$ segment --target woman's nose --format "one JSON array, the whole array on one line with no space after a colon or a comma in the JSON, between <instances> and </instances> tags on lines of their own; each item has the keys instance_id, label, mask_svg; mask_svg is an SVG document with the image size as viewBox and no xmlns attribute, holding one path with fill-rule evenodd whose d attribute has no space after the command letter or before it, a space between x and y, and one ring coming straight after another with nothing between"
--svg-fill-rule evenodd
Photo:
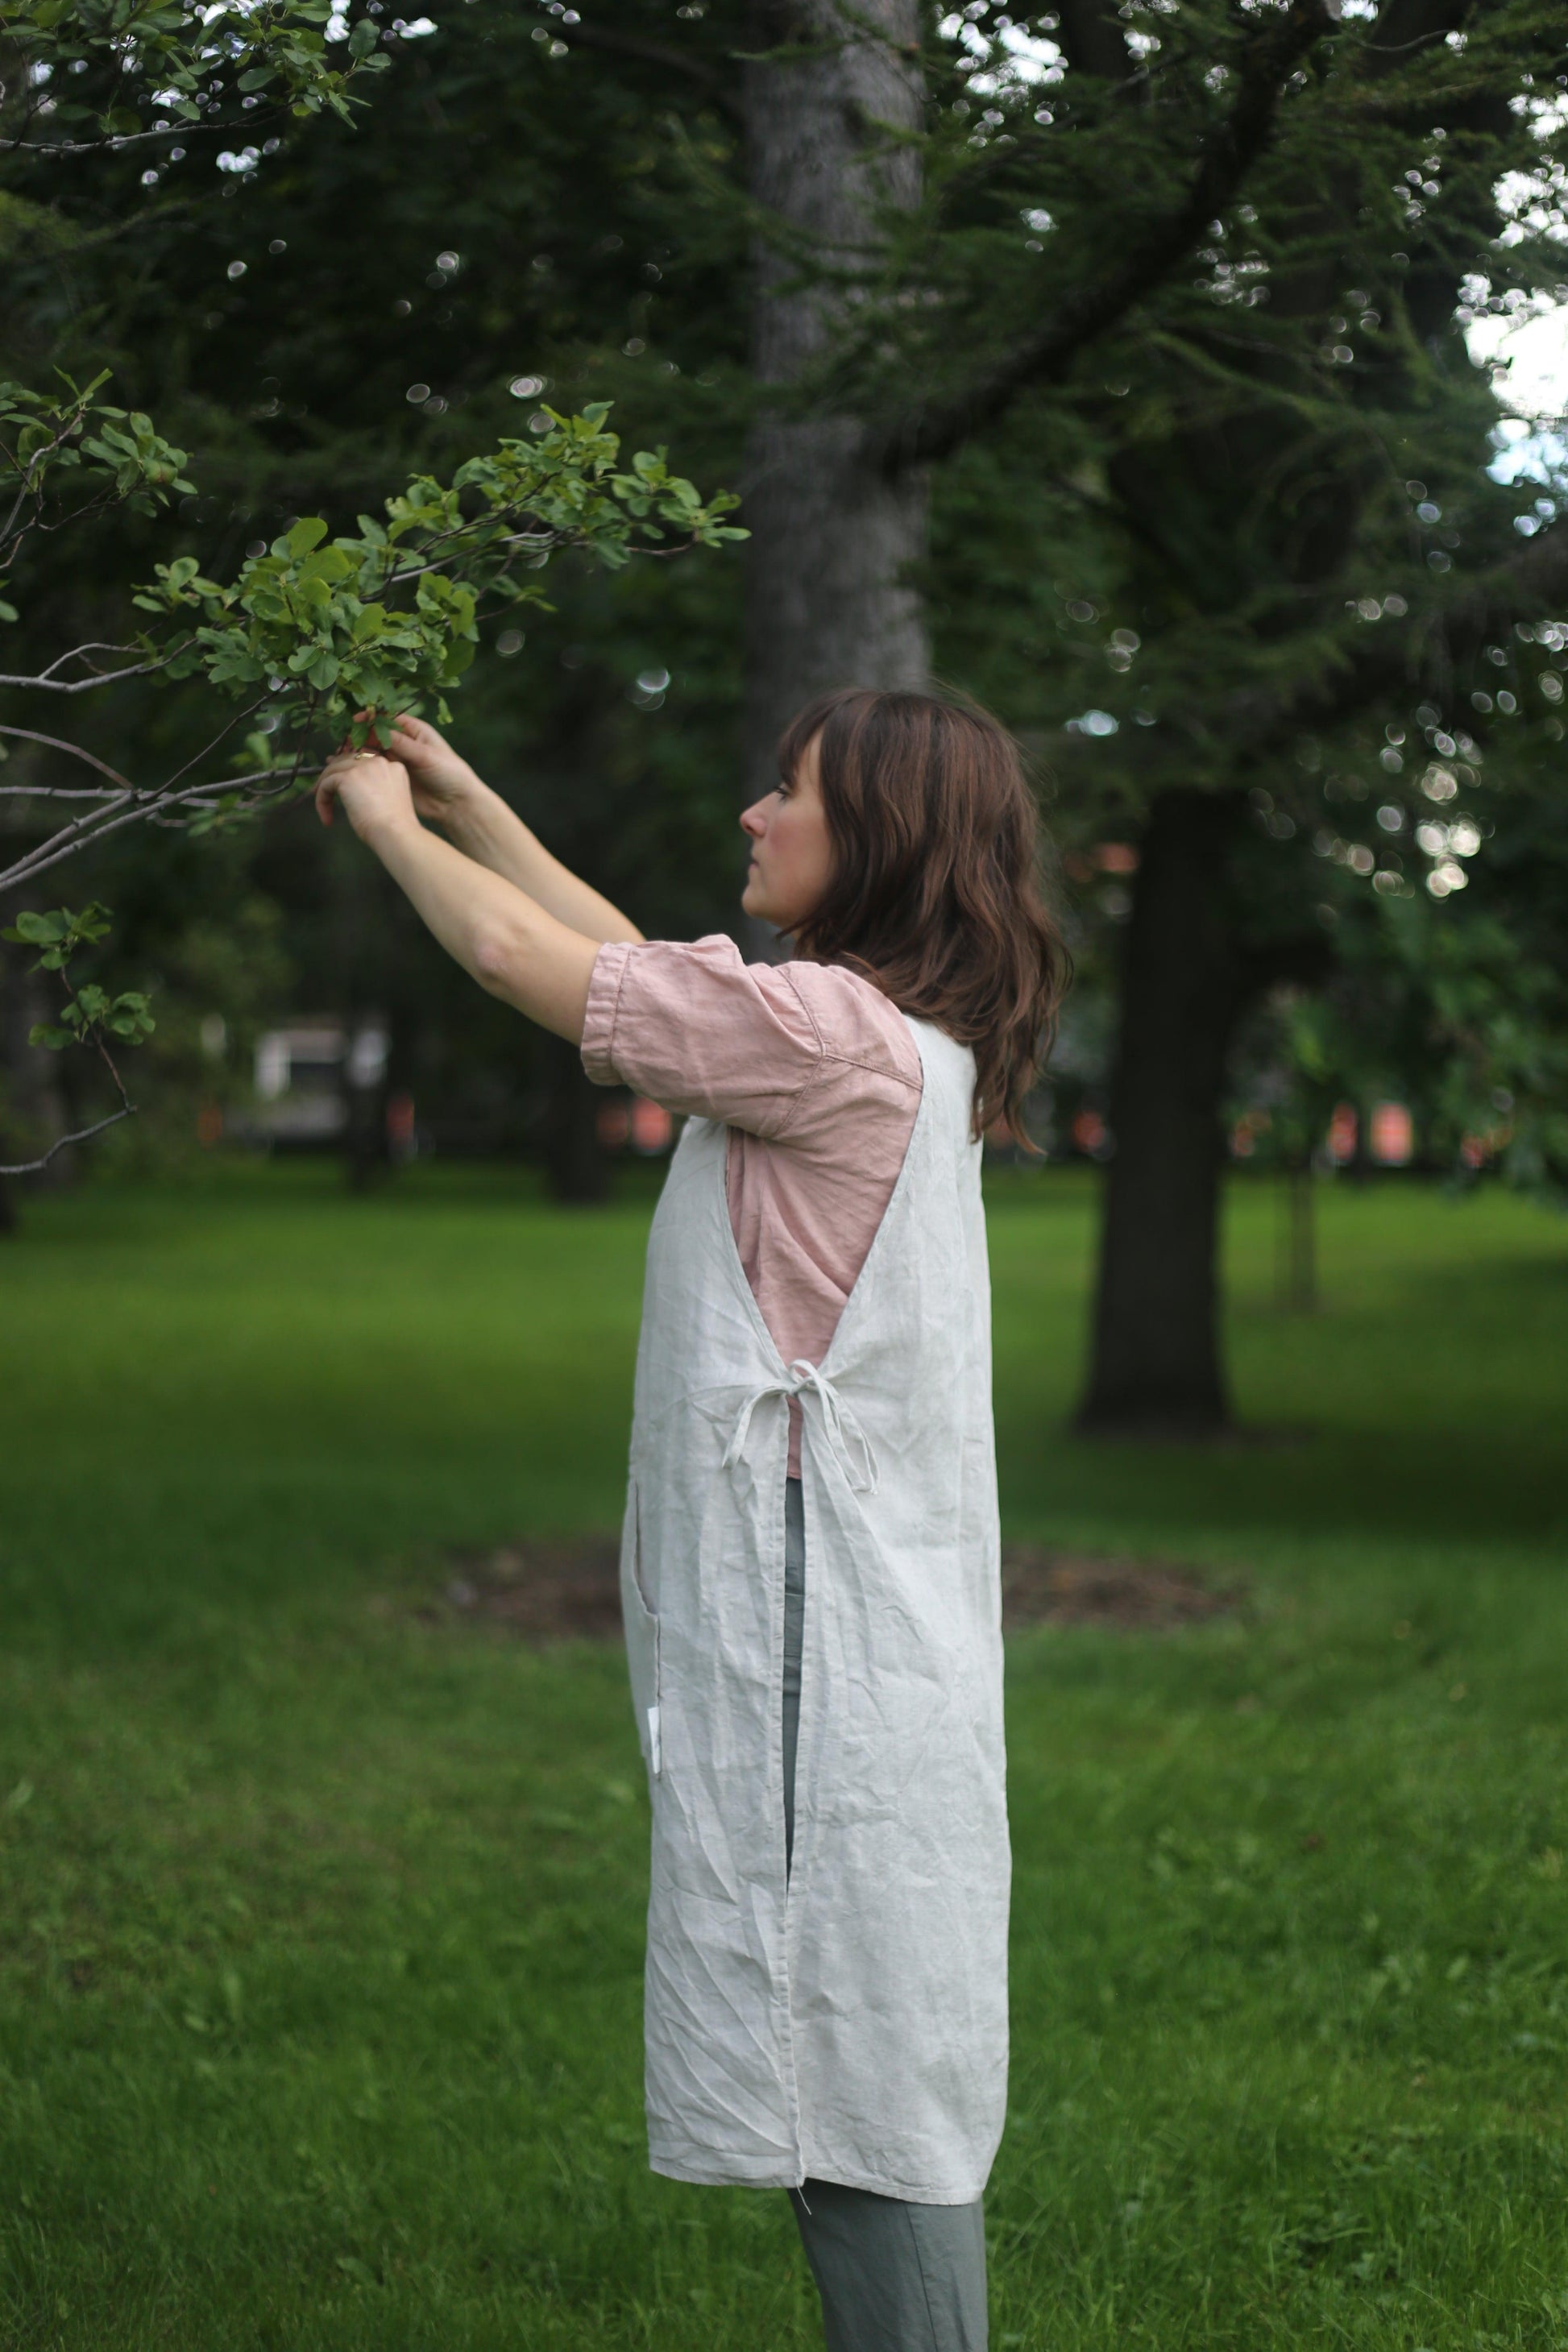
<instances>
[{"instance_id":1,"label":"woman's nose","mask_svg":"<svg viewBox=\"0 0 1568 2352\"><path fill-rule=\"evenodd\" d=\"M742 813L739 821L742 830L753 838L760 837L764 829L764 823L759 803L751 806Z\"/></svg>"}]
</instances>

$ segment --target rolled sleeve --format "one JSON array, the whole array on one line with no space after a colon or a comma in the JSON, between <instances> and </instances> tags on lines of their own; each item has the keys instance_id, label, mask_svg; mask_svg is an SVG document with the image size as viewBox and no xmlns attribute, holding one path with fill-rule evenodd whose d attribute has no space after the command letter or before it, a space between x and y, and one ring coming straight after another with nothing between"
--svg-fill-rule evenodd
<instances>
[{"instance_id":1,"label":"rolled sleeve","mask_svg":"<svg viewBox=\"0 0 1568 2352\"><path fill-rule=\"evenodd\" d=\"M763 1137L778 1138L788 1126L823 1061L823 1042L816 1024L784 968L746 964L732 940L717 936L692 942L612 943L600 950L591 974L582 1049L584 1070L597 1084L623 1084L676 1113L712 1118Z\"/></svg>"},{"instance_id":2,"label":"rolled sleeve","mask_svg":"<svg viewBox=\"0 0 1568 2352\"><path fill-rule=\"evenodd\" d=\"M633 950L632 942L616 941L601 946L591 971L581 1050L585 1073L595 1084L606 1087L625 1083L615 1061L616 1017L628 960Z\"/></svg>"}]
</instances>

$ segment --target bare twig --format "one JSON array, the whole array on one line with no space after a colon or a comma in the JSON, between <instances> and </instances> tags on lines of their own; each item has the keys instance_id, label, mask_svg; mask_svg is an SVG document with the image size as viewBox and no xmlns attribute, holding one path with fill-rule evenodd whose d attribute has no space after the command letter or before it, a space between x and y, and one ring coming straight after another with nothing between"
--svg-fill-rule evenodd
<instances>
[{"instance_id":1,"label":"bare twig","mask_svg":"<svg viewBox=\"0 0 1568 2352\"><path fill-rule=\"evenodd\" d=\"M95 651L121 652L131 648L89 645L70 648L37 675L0 675L0 688L36 688L67 694L77 694L120 682L127 678L146 675L164 667L173 655L168 654L113 671L95 672L80 679L59 679L51 675L65 663Z\"/></svg>"},{"instance_id":2,"label":"bare twig","mask_svg":"<svg viewBox=\"0 0 1568 2352\"><path fill-rule=\"evenodd\" d=\"M134 793L136 789L130 782L95 755L70 742L29 730L8 725L0 725L0 736L30 741L64 752L98 771L125 793ZM30 791L37 796L50 795L50 787L11 787L11 791Z\"/></svg>"},{"instance_id":3,"label":"bare twig","mask_svg":"<svg viewBox=\"0 0 1568 2352\"><path fill-rule=\"evenodd\" d=\"M265 706L267 697L259 696L251 704L237 711L227 720L223 728L164 782L160 793L166 794L200 762L211 755L233 730L253 716ZM313 693L307 707L312 717L317 698Z\"/></svg>"},{"instance_id":4,"label":"bare twig","mask_svg":"<svg viewBox=\"0 0 1568 2352\"><path fill-rule=\"evenodd\" d=\"M9 888L59 862L63 858L119 826L107 821L134 794L122 794L71 821L0 875L0 888ZM136 810L136 816L146 813L142 810Z\"/></svg>"},{"instance_id":5,"label":"bare twig","mask_svg":"<svg viewBox=\"0 0 1568 2352\"><path fill-rule=\"evenodd\" d=\"M33 880L59 863L133 824L162 818L165 811L178 809L196 810L227 793L245 793L238 805L241 814L268 804L298 779L302 762L298 758L287 766L190 786L177 793L160 787L133 796L133 805L125 807L123 794L63 827L0 874L0 892ZM256 789L273 782L271 792Z\"/></svg>"},{"instance_id":6,"label":"bare twig","mask_svg":"<svg viewBox=\"0 0 1568 2352\"><path fill-rule=\"evenodd\" d=\"M216 123L208 121L180 121L163 129L112 135L98 140L80 142L38 142L0 137L0 152L29 152L65 157L114 152L151 142L190 138L205 132L230 133L242 128L237 118ZM248 131L257 122L276 118L276 109L269 115L247 115L245 127Z\"/></svg>"},{"instance_id":7,"label":"bare twig","mask_svg":"<svg viewBox=\"0 0 1568 2352\"><path fill-rule=\"evenodd\" d=\"M0 1166L0 1178L21 1176L40 1171L47 1167L58 1153L71 1145L85 1142L129 1117L135 1115L136 1107L127 1099L121 1108L104 1118L84 1129L60 1138L40 1157L26 1162Z\"/></svg>"},{"instance_id":8,"label":"bare twig","mask_svg":"<svg viewBox=\"0 0 1568 2352\"><path fill-rule=\"evenodd\" d=\"M35 1173L47 1168L58 1153L71 1145L88 1140L127 1118L136 1114L136 1107L131 1101L120 1072L100 1034L96 1034L93 1040L100 1056L108 1069L120 1098L120 1108L85 1129L58 1139L46 1152L32 1161L0 1167L0 1178Z\"/></svg>"}]
</instances>

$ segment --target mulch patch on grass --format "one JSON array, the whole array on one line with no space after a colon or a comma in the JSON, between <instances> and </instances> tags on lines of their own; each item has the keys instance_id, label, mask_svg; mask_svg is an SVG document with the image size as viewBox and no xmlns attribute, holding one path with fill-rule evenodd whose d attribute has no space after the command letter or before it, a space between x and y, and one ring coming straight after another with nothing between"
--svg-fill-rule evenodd
<instances>
[{"instance_id":1,"label":"mulch patch on grass","mask_svg":"<svg viewBox=\"0 0 1568 2352\"><path fill-rule=\"evenodd\" d=\"M492 1624L532 1643L621 1638L621 1614L618 1584L618 1538L608 1533L583 1537L528 1539L486 1550L454 1550L446 1557L449 1574L438 1603L419 1612L429 1618L457 1615Z\"/></svg>"},{"instance_id":2,"label":"mulch patch on grass","mask_svg":"<svg viewBox=\"0 0 1568 2352\"><path fill-rule=\"evenodd\" d=\"M416 1612L428 1622L464 1619L489 1625L539 1645L567 1640L619 1639L618 1538L607 1535L529 1539L492 1549L456 1550L447 1556L447 1579L439 1597ZM1043 1547L1012 1544L1003 1547L1003 1627L1009 1632L1041 1624L1091 1625L1128 1631L1169 1631L1237 1610L1242 1596L1236 1589L1213 1586L1194 1568L1083 1554Z\"/></svg>"},{"instance_id":3,"label":"mulch patch on grass","mask_svg":"<svg viewBox=\"0 0 1568 2352\"><path fill-rule=\"evenodd\" d=\"M1237 1588L1214 1586L1194 1568L1155 1561L1140 1561L1023 1545L1004 1545L1002 1559L1003 1617L1005 1632L1044 1623L1093 1625L1130 1631L1166 1631L1237 1611L1244 1596Z\"/></svg>"}]
</instances>

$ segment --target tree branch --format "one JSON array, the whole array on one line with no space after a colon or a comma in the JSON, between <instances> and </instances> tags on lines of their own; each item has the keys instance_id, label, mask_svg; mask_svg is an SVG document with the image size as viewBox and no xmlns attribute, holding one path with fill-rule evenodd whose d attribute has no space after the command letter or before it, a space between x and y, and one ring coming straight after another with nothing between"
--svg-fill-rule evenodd
<instances>
[{"instance_id":1,"label":"tree branch","mask_svg":"<svg viewBox=\"0 0 1568 2352\"><path fill-rule=\"evenodd\" d=\"M1327 0L1292 0L1287 14L1253 35L1241 52L1236 101L1228 120L1205 153L1185 201L1096 284L1068 299L1043 328L961 394L942 405L910 413L890 425L868 431L868 454L890 473L947 456L977 430L994 420L1026 387L1060 379L1079 352L1114 327L1141 299L1164 281L1234 196L1272 135L1282 89L1313 44L1332 27Z\"/></svg>"},{"instance_id":2,"label":"tree branch","mask_svg":"<svg viewBox=\"0 0 1568 2352\"><path fill-rule=\"evenodd\" d=\"M1203 740L1228 775L1255 773L1259 761L1282 753L1303 735L1330 731L1370 707L1408 696L1427 647L1439 643L1448 659L1507 635L1518 617L1561 610L1568 604L1568 520L1542 530L1518 554L1443 602L1412 612L1406 619L1364 624L1331 666L1288 693L1242 688L1194 724L1180 706L1166 708L1158 729L1106 740L1063 732L1040 740L1037 750L1048 763L1068 759L1122 769L1142 794L1192 776L1194 741Z\"/></svg>"},{"instance_id":3,"label":"tree branch","mask_svg":"<svg viewBox=\"0 0 1568 2352\"><path fill-rule=\"evenodd\" d=\"M229 134L264 119L276 119L276 108L268 118L258 115L249 116L243 127L237 118L218 123L182 121L161 131L150 130L129 133L107 135L100 139L85 141L38 142L12 138L0 138L0 152L26 152L64 157L114 152L150 142L191 137L208 131Z\"/></svg>"},{"instance_id":4,"label":"tree branch","mask_svg":"<svg viewBox=\"0 0 1568 2352\"><path fill-rule=\"evenodd\" d=\"M58 1153L71 1145L88 1140L136 1112L136 1107L131 1101L121 1076L100 1034L96 1033L93 1040L100 1057L110 1073L120 1098L120 1108L85 1129L59 1138L39 1157L28 1162L0 1167L0 1178L39 1172L48 1166Z\"/></svg>"},{"instance_id":5,"label":"tree branch","mask_svg":"<svg viewBox=\"0 0 1568 2352\"><path fill-rule=\"evenodd\" d=\"M131 795L133 804L126 807L126 793L105 793L102 804L63 827L0 872L0 891L11 890L131 824L148 821L163 822L167 810L195 812L228 793L244 793L240 809L246 814L279 797L299 777L301 762L298 758L288 765L174 791L166 786ZM255 789L269 783L274 788L268 793ZM79 798L74 792L59 797Z\"/></svg>"},{"instance_id":6,"label":"tree branch","mask_svg":"<svg viewBox=\"0 0 1568 2352\"><path fill-rule=\"evenodd\" d=\"M1560 522L1536 534L1515 557L1442 604L1414 612L1403 622L1373 624L1333 670L1283 696L1239 695L1228 709L1226 726L1226 748L1249 757L1275 751L1303 731L1330 728L1407 685L1427 644L1439 637L1449 655L1465 654L1510 631L1517 614L1562 607L1568 600L1568 523Z\"/></svg>"},{"instance_id":7,"label":"tree branch","mask_svg":"<svg viewBox=\"0 0 1568 2352\"><path fill-rule=\"evenodd\" d=\"M171 656L166 655L111 672L94 673L81 679L59 679L49 674L64 662L94 650L121 651L119 647L85 646L60 656L44 672L35 675L0 676L0 688L37 688L66 694L79 694L129 678L150 674L164 667Z\"/></svg>"},{"instance_id":8,"label":"tree branch","mask_svg":"<svg viewBox=\"0 0 1568 2352\"><path fill-rule=\"evenodd\" d=\"M0 724L0 736L34 742L63 752L89 765L110 780L111 784L129 795L136 791L130 782L90 752L68 741L26 729ZM43 797L52 796L48 786L7 788L15 792L27 792L31 796Z\"/></svg>"},{"instance_id":9,"label":"tree branch","mask_svg":"<svg viewBox=\"0 0 1568 2352\"><path fill-rule=\"evenodd\" d=\"M40 1171L47 1167L58 1152L74 1144L84 1142L127 1118L135 1115L135 1107L126 1098L120 1108L93 1125L60 1138L40 1157L26 1162L0 1166L0 1178L20 1176Z\"/></svg>"},{"instance_id":10,"label":"tree branch","mask_svg":"<svg viewBox=\"0 0 1568 2352\"><path fill-rule=\"evenodd\" d=\"M721 75L706 63L675 47L637 36L609 32L590 24L565 25L556 18L550 26L552 37L574 48L595 49L660 67L697 84L731 121L743 128L744 119L739 99L727 88Z\"/></svg>"}]
</instances>

